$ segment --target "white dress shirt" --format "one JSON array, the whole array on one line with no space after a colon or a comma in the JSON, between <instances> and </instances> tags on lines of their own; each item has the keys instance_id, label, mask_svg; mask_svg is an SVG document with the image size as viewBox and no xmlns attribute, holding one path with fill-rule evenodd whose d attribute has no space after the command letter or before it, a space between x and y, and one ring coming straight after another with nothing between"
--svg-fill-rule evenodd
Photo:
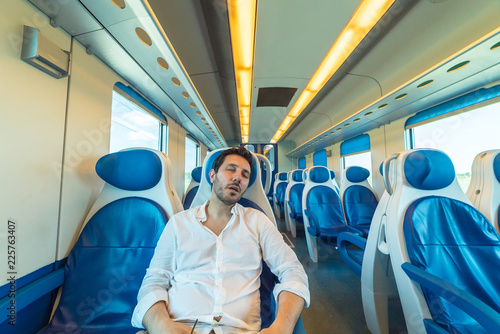
<instances>
[{"instance_id":1,"label":"white dress shirt","mask_svg":"<svg viewBox=\"0 0 500 334\"><path fill-rule=\"evenodd\" d=\"M161 236L138 294L138 303L132 315L132 326L141 328L144 315L151 306L159 301L166 301L171 319L193 325L195 319L199 319L194 332L202 334L208 333L213 329L217 334L240 333L256 333L260 331L260 295L259 291L262 259L279 279L273 291L275 299L282 290L291 291L304 299L307 308L310 300L307 276L295 254L284 241L282 236L273 223L262 212L235 204L231 211L232 216L226 227L218 236L205 226L207 201L201 206L178 213L170 219ZM223 316L218 323L213 318Z\"/></svg>"}]
</instances>

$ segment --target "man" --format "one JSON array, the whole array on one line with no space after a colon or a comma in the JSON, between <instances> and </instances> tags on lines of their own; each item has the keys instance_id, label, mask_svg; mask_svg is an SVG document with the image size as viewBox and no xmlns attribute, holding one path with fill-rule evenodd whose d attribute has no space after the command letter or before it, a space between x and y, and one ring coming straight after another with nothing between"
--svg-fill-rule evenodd
<instances>
[{"instance_id":1,"label":"man","mask_svg":"<svg viewBox=\"0 0 500 334\"><path fill-rule=\"evenodd\" d=\"M309 295L307 277L294 252L285 244L281 235L272 222L260 211L236 204L247 188L252 174L252 154L244 148L238 147L223 151L215 161L209 175L212 183L211 199L201 206L184 211L173 216L164 229L138 294L138 304L133 312L132 324L136 327L145 327L150 334L170 333L189 334L197 320L195 332L200 334L257 333L291 333L304 306L309 304ZM273 289L279 305L276 319L268 329L260 330L260 299L259 290L262 259L281 282Z\"/></svg>"}]
</instances>

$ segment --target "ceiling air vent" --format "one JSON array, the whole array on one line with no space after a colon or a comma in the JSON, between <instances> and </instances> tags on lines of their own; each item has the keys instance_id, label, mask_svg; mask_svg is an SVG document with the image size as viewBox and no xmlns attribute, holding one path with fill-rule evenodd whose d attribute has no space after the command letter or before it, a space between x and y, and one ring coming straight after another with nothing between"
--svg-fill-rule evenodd
<instances>
[{"instance_id":1,"label":"ceiling air vent","mask_svg":"<svg viewBox=\"0 0 500 334\"><path fill-rule=\"evenodd\" d=\"M257 107L275 107L273 106L282 107L288 107L289 104L294 95L298 88L278 87L267 87L265 88L259 88L258 96L257 101Z\"/></svg>"}]
</instances>

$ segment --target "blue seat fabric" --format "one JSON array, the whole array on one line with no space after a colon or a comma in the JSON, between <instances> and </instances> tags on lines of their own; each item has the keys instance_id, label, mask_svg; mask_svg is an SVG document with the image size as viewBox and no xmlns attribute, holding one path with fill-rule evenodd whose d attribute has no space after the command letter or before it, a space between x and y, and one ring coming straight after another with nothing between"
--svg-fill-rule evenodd
<instances>
[{"instance_id":1,"label":"blue seat fabric","mask_svg":"<svg viewBox=\"0 0 500 334\"><path fill-rule=\"evenodd\" d=\"M132 327L130 321L133 310L137 302L137 294L159 238L168 219L163 209L156 203L145 198L130 197L114 201L101 208L87 223L69 255L64 271L64 280L60 302L45 333L63 333L75 331L79 333L136 333L137 329Z\"/></svg>"},{"instance_id":2,"label":"blue seat fabric","mask_svg":"<svg viewBox=\"0 0 500 334\"><path fill-rule=\"evenodd\" d=\"M106 182L118 188L126 190L137 191L149 189L153 187L160 181L162 174L162 166L160 158L153 151L138 149L131 149L133 150L122 151L105 155L98 160L95 167L96 173Z\"/></svg>"},{"instance_id":3,"label":"blue seat fabric","mask_svg":"<svg viewBox=\"0 0 500 334\"><path fill-rule=\"evenodd\" d=\"M191 175L192 179L199 183L201 182L202 172L202 167L200 166L198 167L196 167L192 170Z\"/></svg>"},{"instance_id":4,"label":"blue seat fabric","mask_svg":"<svg viewBox=\"0 0 500 334\"><path fill-rule=\"evenodd\" d=\"M199 186L194 186L196 187L191 188L186 195L184 200L183 207L185 210L189 209L194 198L199 188Z\"/></svg>"},{"instance_id":5,"label":"blue seat fabric","mask_svg":"<svg viewBox=\"0 0 500 334\"><path fill-rule=\"evenodd\" d=\"M284 206L285 194L288 183L286 182L282 182L277 185L277 187L276 192L278 201L277 203L282 209Z\"/></svg>"},{"instance_id":6,"label":"blue seat fabric","mask_svg":"<svg viewBox=\"0 0 500 334\"><path fill-rule=\"evenodd\" d=\"M358 185L354 185L347 188L344 194L343 202L344 206L345 217L348 225L352 226L362 231L365 236L367 235L370 227L374 212L377 206L378 202L375 196L368 188Z\"/></svg>"},{"instance_id":7,"label":"blue seat fabric","mask_svg":"<svg viewBox=\"0 0 500 334\"><path fill-rule=\"evenodd\" d=\"M438 196L429 196L420 199L411 204L407 210L404 220L404 233L409 257L412 264L458 287L467 291L487 304L495 310L500 313L500 249L500 238L493 227L481 213L471 206L460 201ZM475 320L459 309L434 293L423 288L425 297L434 321L451 333L485 333L485 331Z\"/></svg>"},{"instance_id":8,"label":"blue seat fabric","mask_svg":"<svg viewBox=\"0 0 500 334\"><path fill-rule=\"evenodd\" d=\"M302 199L303 191L305 185L302 183L297 183L292 186L289 192L289 197L290 201L292 204L293 212L290 213L291 218L295 219L298 223L303 223L302 203Z\"/></svg>"},{"instance_id":9,"label":"blue seat fabric","mask_svg":"<svg viewBox=\"0 0 500 334\"><path fill-rule=\"evenodd\" d=\"M345 224L340 199L337 193L330 187L320 185L310 189L306 202L306 209L314 214L315 217L319 226L319 234L317 238L329 244L336 244L337 235L343 232L352 232L352 230Z\"/></svg>"}]
</instances>

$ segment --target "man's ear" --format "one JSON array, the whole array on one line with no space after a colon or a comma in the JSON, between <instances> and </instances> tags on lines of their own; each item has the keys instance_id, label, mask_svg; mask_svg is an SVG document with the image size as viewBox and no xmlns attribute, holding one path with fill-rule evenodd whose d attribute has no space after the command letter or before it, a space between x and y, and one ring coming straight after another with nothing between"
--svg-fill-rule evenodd
<instances>
[{"instance_id":1,"label":"man's ear","mask_svg":"<svg viewBox=\"0 0 500 334\"><path fill-rule=\"evenodd\" d=\"M216 174L214 169L212 169L209 173L210 180L212 184L213 184L215 176L215 174Z\"/></svg>"}]
</instances>

